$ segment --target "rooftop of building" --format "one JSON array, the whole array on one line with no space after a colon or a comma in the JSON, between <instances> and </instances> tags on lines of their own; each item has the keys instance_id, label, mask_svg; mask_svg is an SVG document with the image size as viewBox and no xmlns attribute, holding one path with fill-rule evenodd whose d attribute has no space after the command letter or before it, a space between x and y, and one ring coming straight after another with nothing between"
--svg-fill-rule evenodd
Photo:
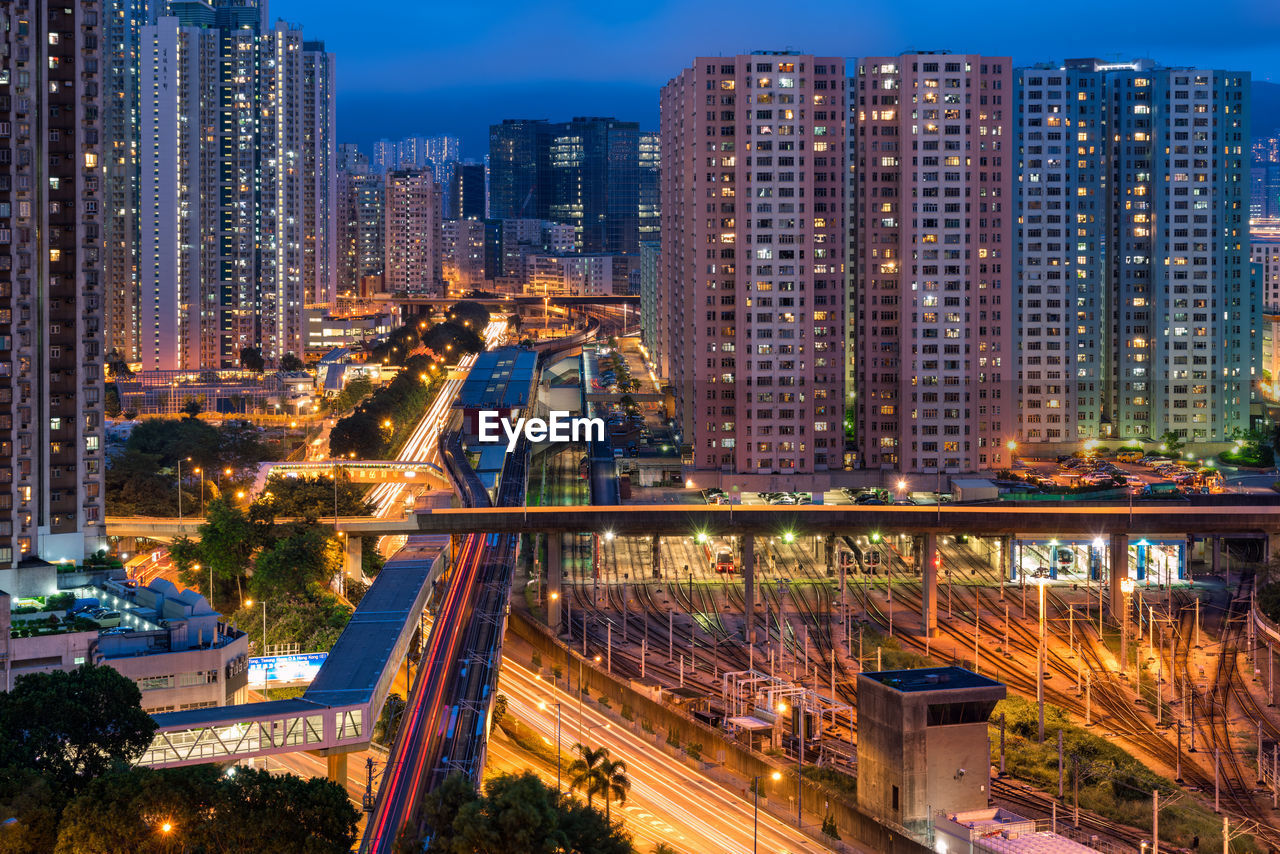
<instances>
[{"instance_id":1,"label":"rooftop of building","mask_svg":"<svg viewBox=\"0 0 1280 854\"><path fill-rule=\"evenodd\" d=\"M1004 688L1003 684L960 667L949 666L915 669L869 672L862 674L867 678L900 692L905 693L954 689L987 688Z\"/></svg>"},{"instance_id":2,"label":"rooftop of building","mask_svg":"<svg viewBox=\"0 0 1280 854\"><path fill-rule=\"evenodd\" d=\"M523 408L529 404L537 361L537 352L511 346L481 353L472 367L460 391L455 405L467 409L483 409L506 410Z\"/></svg>"},{"instance_id":3,"label":"rooftop of building","mask_svg":"<svg viewBox=\"0 0 1280 854\"><path fill-rule=\"evenodd\" d=\"M949 854L946 837L968 837L972 845L955 849L953 854L964 854L968 851L993 852L1013 854L1081 854L1094 850L1048 830L1036 830L1037 822L1001 808L992 808L958 813L947 813L936 821L935 826L940 833L938 851Z\"/></svg>"}]
</instances>

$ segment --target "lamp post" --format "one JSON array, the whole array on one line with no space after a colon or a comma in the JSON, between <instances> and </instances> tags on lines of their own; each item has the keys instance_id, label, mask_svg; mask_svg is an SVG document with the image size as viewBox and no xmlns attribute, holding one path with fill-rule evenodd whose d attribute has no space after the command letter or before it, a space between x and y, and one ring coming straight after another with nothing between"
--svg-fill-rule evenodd
<instances>
[{"instance_id":1,"label":"lamp post","mask_svg":"<svg viewBox=\"0 0 1280 854\"><path fill-rule=\"evenodd\" d=\"M182 458L177 461L177 478L178 500L178 509L179 521L181 522L183 518L182 497L182 479L181 466ZM186 461L191 462L191 458L187 456Z\"/></svg>"},{"instance_id":2,"label":"lamp post","mask_svg":"<svg viewBox=\"0 0 1280 854\"><path fill-rule=\"evenodd\" d=\"M1046 639L1045 624L1045 588L1047 579L1037 579L1039 611L1039 621L1037 663L1037 684L1038 728L1039 743L1044 744L1044 679Z\"/></svg>"},{"instance_id":3,"label":"lamp post","mask_svg":"<svg viewBox=\"0 0 1280 854\"><path fill-rule=\"evenodd\" d=\"M208 591L208 597L207 595L211 610L213 607L213 569L211 564L210 569L210 581ZM202 568L198 562L193 565L193 570L198 571Z\"/></svg>"},{"instance_id":4,"label":"lamp post","mask_svg":"<svg viewBox=\"0 0 1280 854\"><path fill-rule=\"evenodd\" d=\"M1130 602L1129 598L1134 588L1134 580L1127 576L1121 579L1120 586L1124 597L1121 619L1121 641L1122 673L1127 675L1128 654L1128 634L1127 627Z\"/></svg>"},{"instance_id":5,"label":"lamp post","mask_svg":"<svg viewBox=\"0 0 1280 854\"><path fill-rule=\"evenodd\" d=\"M264 599L262 602L262 645L261 654L265 656L267 653L267 622L266 603ZM253 606L254 602L253 598L247 598L244 603L245 607L250 608Z\"/></svg>"},{"instance_id":6,"label":"lamp post","mask_svg":"<svg viewBox=\"0 0 1280 854\"><path fill-rule=\"evenodd\" d=\"M204 496L205 492L204 481L204 472L202 467L195 467L193 472L200 475L201 489L200 501L201 513L202 517L204 514Z\"/></svg>"},{"instance_id":7,"label":"lamp post","mask_svg":"<svg viewBox=\"0 0 1280 854\"><path fill-rule=\"evenodd\" d=\"M753 815L753 854L757 854L758 850L758 818L759 788L760 780L766 775L756 775L753 779L754 802ZM782 775L779 771L774 771L770 776L775 782L780 780Z\"/></svg>"}]
</instances>

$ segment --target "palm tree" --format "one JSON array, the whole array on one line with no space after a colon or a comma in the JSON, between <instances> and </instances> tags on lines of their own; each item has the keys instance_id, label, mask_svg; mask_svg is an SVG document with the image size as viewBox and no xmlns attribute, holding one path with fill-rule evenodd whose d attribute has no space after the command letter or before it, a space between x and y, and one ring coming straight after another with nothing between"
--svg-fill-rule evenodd
<instances>
[{"instance_id":1,"label":"palm tree","mask_svg":"<svg viewBox=\"0 0 1280 854\"><path fill-rule=\"evenodd\" d=\"M631 784L626 774L627 770L626 763L621 760L612 760L607 757L608 752L605 748L606 755L598 769L599 793L605 797L606 803L606 822L610 820L610 804L612 799L617 799L621 803L625 803Z\"/></svg>"},{"instance_id":2,"label":"palm tree","mask_svg":"<svg viewBox=\"0 0 1280 854\"><path fill-rule=\"evenodd\" d=\"M593 798L600 790L600 766L608 760L609 750L605 748L591 748L581 743L576 743L573 748L580 756L567 767L571 789L583 789L587 794L589 806L593 806Z\"/></svg>"}]
</instances>

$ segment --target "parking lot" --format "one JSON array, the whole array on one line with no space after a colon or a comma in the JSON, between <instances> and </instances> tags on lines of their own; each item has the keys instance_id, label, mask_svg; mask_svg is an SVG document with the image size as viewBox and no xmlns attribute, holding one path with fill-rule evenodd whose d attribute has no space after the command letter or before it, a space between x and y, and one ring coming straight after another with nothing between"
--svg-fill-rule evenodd
<instances>
[{"instance_id":1,"label":"parking lot","mask_svg":"<svg viewBox=\"0 0 1280 854\"><path fill-rule=\"evenodd\" d=\"M867 488L857 489L849 488L833 489L815 493L806 491L788 492L726 492L714 488L701 491L701 497L709 504L730 504L791 506L815 504L872 505L890 505L935 504L934 494L910 493L902 490L896 494L886 489Z\"/></svg>"},{"instance_id":2,"label":"parking lot","mask_svg":"<svg viewBox=\"0 0 1280 854\"><path fill-rule=\"evenodd\" d=\"M1213 494L1231 490L1223 474L1211 465L1200 465L1198 460L1178 460L1152 456L1133 461L1094 455L1090 456L1064 456L1054 460L1017 460L1014 470L1024 483L1047 490L1053 487L1084 487L1123 489L1134 496L1158 497L1162 495Z\"/></svg>"}]
</instances>

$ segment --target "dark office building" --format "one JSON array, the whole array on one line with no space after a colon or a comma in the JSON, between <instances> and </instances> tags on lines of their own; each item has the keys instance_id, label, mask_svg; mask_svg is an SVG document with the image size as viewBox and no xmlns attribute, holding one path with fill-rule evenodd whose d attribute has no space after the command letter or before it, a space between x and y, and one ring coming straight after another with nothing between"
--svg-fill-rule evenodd
<instances>
[{"instance_id":1,"label":"dark office building","mask_svg":"<svg viewBox=\"0 0 1280 854\"><path fill-rule=\"evenodd\" d=\"M564 123L528 120L508 120L490 128L490 217L494 219L543 219L575 226L575 250L586 253L624 253L637 257L643 232L649 239L656 235L658 154L654 134L641 132L638 124L605 117L579 117Z\"/></svg>"},{"instance_id":2,"label":"dark office building","mask_svg":"<svg viewBox=\"0 0 1280 854\"><path fill-rule=\"evenodd\" d=\"M456 166L450 185L447 219L484 219L486 202L485 181L485 168L483 164L463 163Z\"/></svg>"},{"instance_id":3,"label":"dark office building","mask_svg":"<svg viewBox=\"0 0 1280 854\"><path fill-rule=\"evenodd\" d=\"M550 194L547 188L548 153L551 139L551 126L546 120L508 119L499 124L490 126L490 219L547 219Z\"/></svg>"}]
</instances>

